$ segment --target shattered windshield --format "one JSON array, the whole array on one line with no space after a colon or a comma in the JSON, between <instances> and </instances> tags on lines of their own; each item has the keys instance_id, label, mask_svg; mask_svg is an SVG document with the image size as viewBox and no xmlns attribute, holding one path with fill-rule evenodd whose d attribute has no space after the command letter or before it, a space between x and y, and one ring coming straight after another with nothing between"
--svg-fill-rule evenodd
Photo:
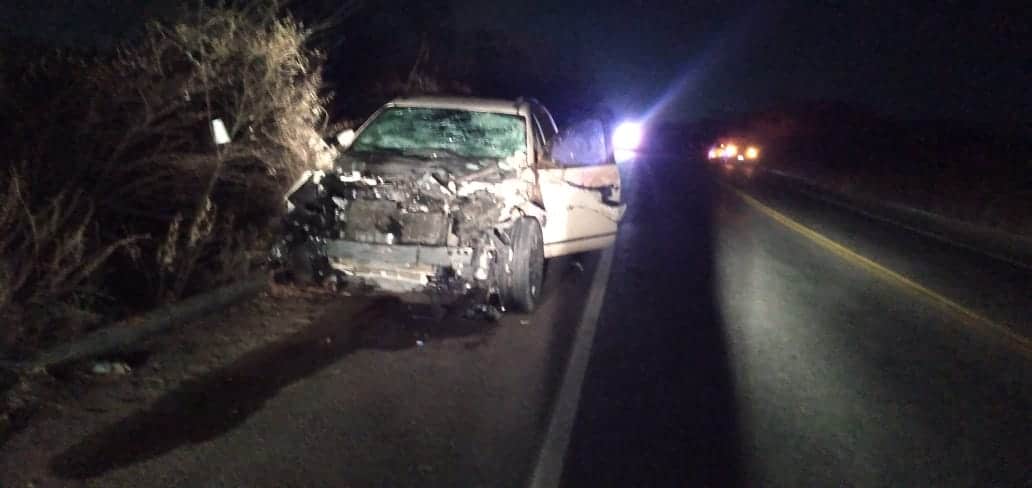
<instances>
[{"instance_id":1,"label":"shattered windshield","mask_svg":"<svg viewBox=\"0 0 1032 488\"><path fill-rule=\"evenodd\" d=\"M448 109L428 108L394 107L385 110L362 131L352 146L352 151L388 151L417 156L429 156L428 151L442 151L458 157L502 159L526 150L525 128L523 118L513 115Z\"/></svg>"}]
</instances>

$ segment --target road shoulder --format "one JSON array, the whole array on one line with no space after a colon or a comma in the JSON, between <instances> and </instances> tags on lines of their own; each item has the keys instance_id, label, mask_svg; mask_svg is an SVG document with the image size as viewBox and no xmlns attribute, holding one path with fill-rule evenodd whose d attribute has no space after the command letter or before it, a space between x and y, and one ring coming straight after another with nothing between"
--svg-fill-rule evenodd
<instances>
[{"instance_id":1,"label":"road shoulder","mask_svg":"<svg viewBox=\"0 0 1032 488\"><path fill-rule=\"evenodd\" d=\"M833 191L815 182L787 172L767 168L762 174L777 178L783 183L808 196L839 207L945 243L979 253L1013 265L1032 270L1032 239L991 228L954 219L912 207Z\"/></svg>"}]
</instances>

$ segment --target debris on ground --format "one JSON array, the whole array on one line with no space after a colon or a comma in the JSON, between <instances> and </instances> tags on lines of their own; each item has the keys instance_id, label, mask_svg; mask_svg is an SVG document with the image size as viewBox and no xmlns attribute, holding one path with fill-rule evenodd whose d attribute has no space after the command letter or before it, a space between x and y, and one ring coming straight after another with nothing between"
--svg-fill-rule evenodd
<instances>
[{"instance_id":1,"label":"debris on ground","mask_svg":"<svg viewBox=\"0 0 1032 488\"><path fill-rule=\"evenodd\" d=\"M110 374L112 370L111 363L107 362L98 362L94 363L91 369L91 372L96 375L105 375Z\"/></svg>"},{"instance_id":2,"label":"debris on ground","mask_svg":"<svg viewBox=\"0 0 1032 488\"><path fill-rule=\"evenodd\" d=\"M480 303L473 305L466 309L464 316L465 318L473 320L485 320L493 322L498 321L502 316L503 312L500 308L490 304Z\"/></svg>"},{"instance_id":3,"label":"debris on ground","mask_svg":"<svg viewBox=\"0 0 1032 488\"><path fill-rule=\"evenodd\" d=\"M121 375L125 375L130 373L132 369L128 364L118 361L96 361L89 370L95 375L106 375L110 374Z\"/></svg>"}]
</instances>

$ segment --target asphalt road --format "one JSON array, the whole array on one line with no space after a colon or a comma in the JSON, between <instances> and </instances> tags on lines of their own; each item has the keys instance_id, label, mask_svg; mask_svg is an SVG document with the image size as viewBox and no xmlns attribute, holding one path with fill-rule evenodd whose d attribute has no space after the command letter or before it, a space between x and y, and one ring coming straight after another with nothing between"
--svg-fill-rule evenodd
<instances>
[{"instance_id":1,"label":"asphalt road","mask_svg":"<svg viewBox=\"0 0 1032 488\"><path fill-rule=\"evenodd\" d=\"M984 317L1027 335L1032 319L1032 273L864 217L808 197L770 179L712 180L696 166L643 161L635 167L637 208L621 235L609 298L604 308L567 464L566 486L693 486L1032 486L1032 356L1026 348L909 288L828 250L746 203L732 188L738 188L788 217Z\"/></svg>"},{"instance_id":2,"label":"asphalt road","mask_svg":"<svg viewBox=\"0 0 1032 488\"><path fill-rule=\"evenodd\" d=\"M524 486L537 470L540 447L557 434L568 441L560 476L563 486L1032 486L1032 355L1000 330L1032 333L1032 274L961 249L902 231L823 203L764 179L737 185L760 202L1005 329L986 327L921 293L834 252L769 216L694 162L654 158L625 165L630 206L616 246L578 397L562 387L583 315L599 264L598 253L549 263L545 304L534 316L508 315L497 325L450 316L437 320L429 311L387 299L342 298L338 306L322 311L309 333L291 343L261 351L163 403L100 433L54 461L54 469L92 486ZM576 414L569 429L550 428L551 413L563 404Z\"/></svg>"}]
</instances>

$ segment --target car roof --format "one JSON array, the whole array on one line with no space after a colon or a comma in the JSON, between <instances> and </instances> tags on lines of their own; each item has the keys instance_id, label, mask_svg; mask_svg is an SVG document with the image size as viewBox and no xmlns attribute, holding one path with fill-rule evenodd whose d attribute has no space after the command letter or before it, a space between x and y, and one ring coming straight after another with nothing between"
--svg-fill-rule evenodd
<instances>
[{"instance_id":1,"label":"car roof","mask_svg":"<svg viewBox=\"0 0 1032 488\"><path fill-rule=\"evenodd\" d=\"M388 103L387 106L410 107L440 108L519 115L527 113L527 103L521 100L491 99L486 98L464 97L432 96L421 96L419 97L411 97L397 98Z\"/></svg>"}]
</instances>

